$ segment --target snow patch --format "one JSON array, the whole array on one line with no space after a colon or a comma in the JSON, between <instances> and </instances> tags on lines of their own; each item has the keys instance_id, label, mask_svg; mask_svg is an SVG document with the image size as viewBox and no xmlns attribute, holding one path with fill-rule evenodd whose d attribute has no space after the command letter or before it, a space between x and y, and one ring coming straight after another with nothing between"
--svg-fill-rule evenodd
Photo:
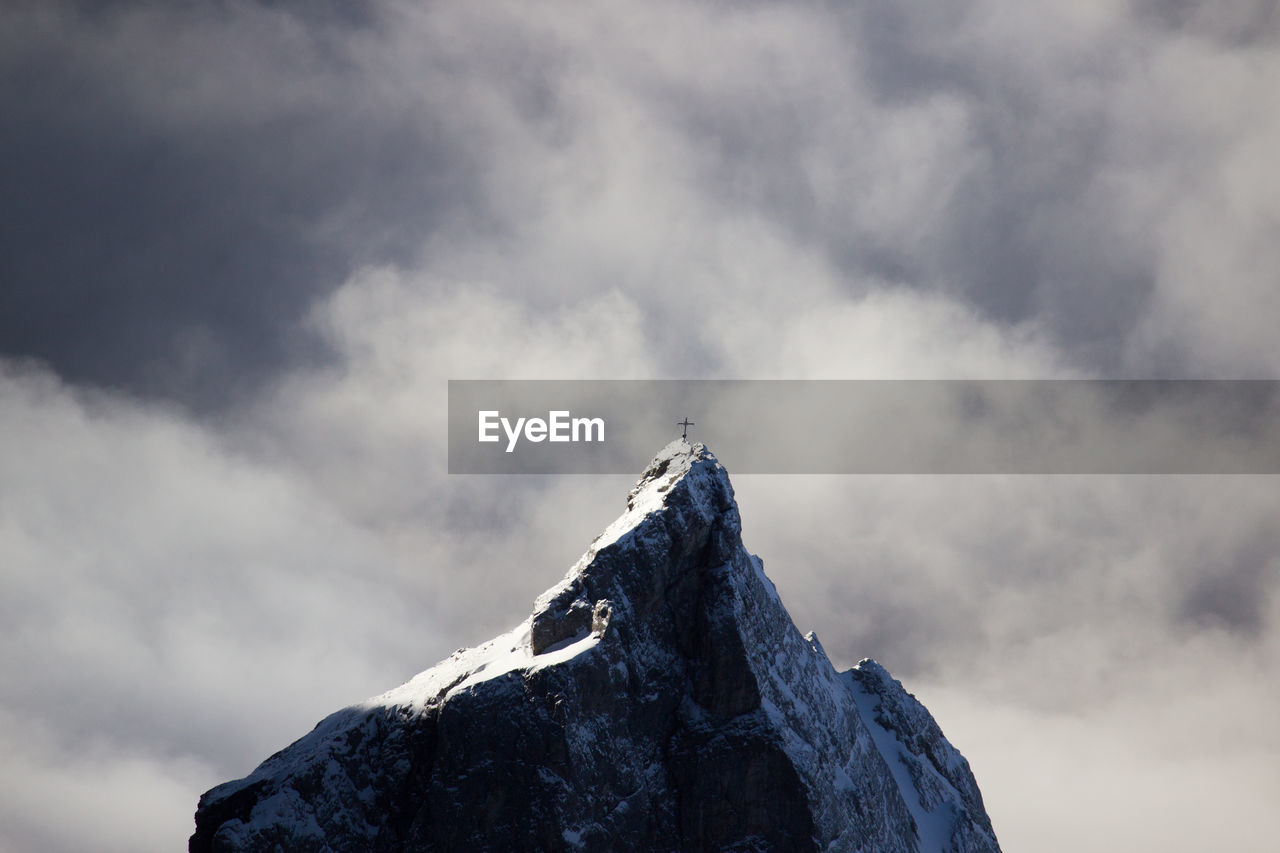
<instances>
[{"instance_id":1,"label":"snow patch","mask_svg":"<svg viewBox=\"0 0 1280 853\"><path fill-rule=\"evenodd\" d=\"M943 802L935 809L929 810L911 772L911 766L919 764L922 759L910 752L893 731L885 727L880 721L881 697L866 689L851 670L840 674L871 734L874 744L888 766L917 827L919 839L918 853L949 853L952 849L950 841L957 810L951 802ZM887 677L888 673L875 661L868 660L859 664L859 668Z\"/></svg>"}]
</instances>

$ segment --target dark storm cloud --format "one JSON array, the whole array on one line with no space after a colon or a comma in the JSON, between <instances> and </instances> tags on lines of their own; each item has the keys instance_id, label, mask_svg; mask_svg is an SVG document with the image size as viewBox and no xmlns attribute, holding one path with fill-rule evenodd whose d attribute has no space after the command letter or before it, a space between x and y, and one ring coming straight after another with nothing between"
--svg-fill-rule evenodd
<instances>
[{"instance_id":1,"label":"dark storm cloud","mask_svg":"<svg viewBox=\"0 0 1280 853\"><path fill-rule=\"evenodd\" d=\"M851 295L866 293L867 279L960 299L1000 324L1036 323L1081 368L1103 374L1172 377L1205 373L1195 340L1162 341L1135 352L1137 331L1170 300L1187 310L1176 280L1206 245L1228 246L1258 232L1266 200L1240 199L1248 220L1233 234L1184 231L1178 215L1229 204L1215 170L1237 154L1235 141L1214 129L1231 120L1250 127L1244 138L1269 133L1261 89L1246 92L1234 79L1254 43L1213 36L1189 46L1121 3L1089 4L1069 13L1034 4L1014 8L987 1L948 5L909 3L825 4L807 21L794 5L727 17L720 25L727 48L707 47L707 65L692 78L658 67L644 86L653 110L678 127L700 159L694 180L729 213L759 217L784 231L795 245L819 249L842 274ZM1209 5L1179 16L1178 32L1248 32L1273 20L1261 3L1234 2L1219 27ZM1241 107L1233 120L1182 109L1182 102L1213 101L1215 91L1232 93L1219 102ZM757 17L804 51L782 50L767 37L741 35ZM1259 261L1242 272L1250 287L1262 288L1266 266Z\"/></svg>"},{"instance_id":2,"label":"dark storm cloud","mask_svg":"<svg viewBox=\"0 0 1280 853\"><path fill-rule=\"evenodd\" d=\"M294 324L312 303L340 285L355 264L404 260L446 219L464 220L479 204L469 185L469 158L443 130L449 116L420 109L387 110L350 48L376 32L377 20L325 14L309 4L105 4L11 7L0 16L6 34L0 59L0 219L5 249L0 255L0 353L43 358L68 378L172 397L200 406L225 402L293 362L323 355L317 339L300 337Z\"/></svg>"},{"instance_id":3,"label":"dark storm cloud","mask_svg":"<svg viewBox=\"0 0 1280 853\"><path fill-rule=\"evenodd\" d=\"M845 276L845 286L854 294L865 292L867 276L923 291L941 291L967 301L1001 324L1041 319L1090 370L1115 370L1122 354L1119 343L1141 314L1152 286L1151 258L1139 256L1109 224L1106 195L1094 186L1109 164L1105 153L1115 131L1103 93L1119 62L1101 46L1063 68L1027 69L1028 45L1010 44L1004 54L983 50L978 4L937 9L935 4L825 4L818 18L798 21L781 10L768 22L810 53L780 49L774 40L739 36L737 19L723 25L737 52L708 50L708 69L692 82L655 71L645 87L654 110L678 126L702 159L695 181L728 212L759 216L780 228L797 244L820 249ZM935 149L913 150L931 132L942 140ZM932 218L919 209L927 198L940 207ZM868 224L879 215L892 225L881 228ZM947 38L955 32L968 38L958 45ZM914 194L897 185L923 184Z\"/></svg>"},{"instance_id":4,"label":"dark storm cloud","mask_svg":"<svg viewBox=\"0 0 1280 853\"><path fill-rule=\"evenodd\" d=\"M8 245L0 260L0 352L43 357L66 376L210 405L252 389L291 363L333 355L295 322L361 264L415 264L431 252L436 273L521 289L536 308L605 282L652 291L642 302L650 332L687 349L702 370L717 370L716 342L665 331L679 322L657 280L689 276L698 261L662 244L645 249L642 231L607 235L631 251L612 252L593 230L592 198L557 193L639 168L697 200L670 194L649 200L649 216L688 216L691 232L712 235L722 219L760 223L803 254L820 253L852 297L886 285L958 299L1000 325L1035 324L1082 370L1113 375L1214 375L1197 360L1199 341L1169 333L1199 298L1171 279L1216 245L1244 267L1230 272L1261 291L1267 265L1242 251L1257 228L1235 228L1222 238L1175 215L1219 204L1213 184L1185 179L1231 152L1232 137L1212 130L1221 120L1174 110L1179 61L1158 38L1167 31L1205 32L1205 59L1228 67L1246 43L1228 35L1272 25L1267 5L1239 0L1216 28L1205 7L1182 4L1176 14L1106 3L1078 13L966 3L939 10L931 3L758 5L733 13L710 4L662 5L648 16L625 15L629 36L590 15L558 20L509 9L441 12L414 4L369 4L357 15L332 4L279 3L34 5L5 13L1 216ZM1225 366L1256 365L1253 330L1212 355ZM697 62L679 52L671 32L705 31ZM644 116L629 133L617 119ZM1266 202L1246 199L1237 205L1247 213Z\"/></svg>"},{"instance_id":5,"label":"dark storm cloud","mask_svg":"<svg viewBox=\"0 0 1280 853\"><path fill-rule=\"evenodd\" d=\"M889 233L870 245L848 233L828 232L829 249L849 271L868 270L904 285L952 293L1001 323L1040 319L1075 358L1090 369L1115 372L1122 354L1118 344L1142 312L1154 275L1107 226L1109 216L1089 189L1106 165L1105 153L1113 127L1101 90L1115 74L1119 57L1108 56L1106 42L1089 47L1087 55L1072 57L1071 68L1026 68L1026 53L1041 49L1027 43L984 44L979 40L984 18L1002 14L986 4L836 4L824 10L843 25L849 45L847 72L858 76L875 102L891 107L920 104L942 97L954 100L966 113L970 162L951 163L959 180L955 187L938 186L947 210L929 229L922 246Z\"/></svg>"}]
</instances>

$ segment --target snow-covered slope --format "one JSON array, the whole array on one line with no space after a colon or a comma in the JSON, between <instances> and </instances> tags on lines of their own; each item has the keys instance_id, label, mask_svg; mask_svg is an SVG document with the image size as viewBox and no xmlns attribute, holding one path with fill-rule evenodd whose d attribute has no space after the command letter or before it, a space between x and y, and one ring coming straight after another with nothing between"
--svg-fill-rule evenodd
<instances>
[{"instance_id":1,"label":"snow-covered slope","mask_svg":"<svg viewBox=\"0 0 1280 853\"><path fill-rule=\"evenodd\" d=\"M508 634L452 656L393 691L336 713L243 779L217 786L200 800L191 851L648 850L997 851L998 846L970 769L924 708L873 660L837 674L817 640L796 631L759 559L744 550L732 487L723 468L705 447L677 440L658 454L628 497L627 511L601 534L561 582L538 598L532 615Z\"/></svg>"}]
</instances>

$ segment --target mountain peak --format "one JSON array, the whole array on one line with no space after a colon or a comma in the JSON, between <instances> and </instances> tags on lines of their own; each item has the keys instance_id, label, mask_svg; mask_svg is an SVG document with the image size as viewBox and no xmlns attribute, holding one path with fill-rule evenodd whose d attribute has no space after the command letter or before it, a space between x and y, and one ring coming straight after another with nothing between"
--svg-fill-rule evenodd
<instances>
[{"instance_id":1,"label":"mountain peak","mask_svg":"<svg viewBox=\"0 0 1280 853\"><path fill-rule=\"evenodd\" d=\"M677 438L656 455L627 496L627 510L595 539L591 546L561 582L537 598L530 631L531 650L535 655L589 630L602 631L624 601L630 610L640 601L640 613L653 613L656 605L679 592L681 578L699 566L727 564L736 550L741 550L739 513L728 474L705 445ZM698 561L661 559L662 555L687 555L697 551Z\"/></svg>"},{"instance_id":2,"label":"mountain peak","mask_svg":"<svg viewBox=\"0 0 1280 853\"><path fill-rule=\"evenodd\" d=\"M837 674L814 635L800 636L757 558L742 546L740 517L727 473L706 446L679 439L658 452L628 495L626 511L601 534L561 581L535 600L533 613L515 629L476 648L460 651L395 690L337 713L244 778L216 787L201 797L191 851L264 849L425 851L461 849L562 850L662 849L733 850L998 851L970 770L920 703L874 661Z\"/></svg>"},{"instance_id":3,"label":"mountain peak","mask_svg":"<svg viewBox=\"0 0 1280 853\"><path fill-rule=\"evenodd\" d=\"M612 543L636 526L649 514L662 509L672 498L689 503L704 513L713 514L734 505L733 490L726 471L704 443L691 443L681 437L673 441L661 450L646 467L640 478L627 494L626 512L606 528L593 543L593 548L601 548Z\"/></svg>"},{"instance_id":4,"label":"mountain peak","mask_svg":"<svg viewBox=\"0 0 1280 853\"><path fill-rule=\"evenodd\" d=\"M706 467L718 472L727 480L727 476L714 455L703 443L692 443L683 437L672 441L655 455L643 472L635 487L630 491L632 496L639 494L649 486L665 477L667 482L673 482L698 467L701 474Z\"/></svg>"}]
</instances>

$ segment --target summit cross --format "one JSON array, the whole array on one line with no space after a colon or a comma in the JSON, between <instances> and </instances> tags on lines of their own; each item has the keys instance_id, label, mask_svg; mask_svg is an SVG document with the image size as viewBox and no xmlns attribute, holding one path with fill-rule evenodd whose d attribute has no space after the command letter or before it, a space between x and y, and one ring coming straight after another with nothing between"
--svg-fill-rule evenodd
<instances>
[{"instance_id":1,"label":"summit cross","mask_svg":"<svg viewBox=\"0 0 1280 853\"><path fill-rule=\"evenodd\" d=\"M683 439L687 440L687 430L688 426L695 425L695 422L688 421L687 416L685 416L684 420L676 423L683 427L682 434Z\"/></svg>"}]
</instances>

